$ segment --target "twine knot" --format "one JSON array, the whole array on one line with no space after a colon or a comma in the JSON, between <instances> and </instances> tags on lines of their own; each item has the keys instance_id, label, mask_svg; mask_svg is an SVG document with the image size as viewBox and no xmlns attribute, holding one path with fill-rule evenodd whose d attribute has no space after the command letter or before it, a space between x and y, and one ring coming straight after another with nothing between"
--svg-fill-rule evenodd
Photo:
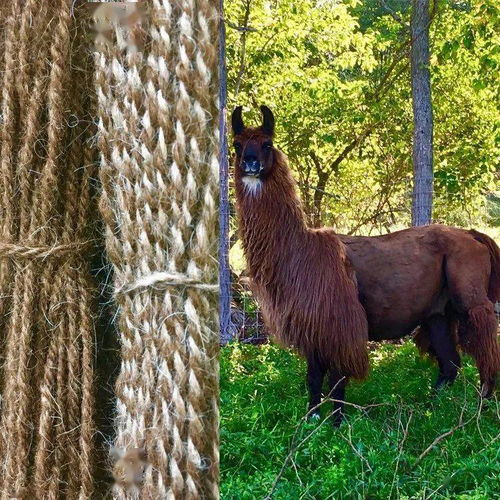
<instances>
[{"instance_id":1,"label":"twine knot","mask_svg":"<svg viewBox=\"0 0 500 500\"><path fill-rule=\"evenodd\" d=\"M140 277L130 284L126 284L116 289L115 294L120 295L127 294L134 291L151 288L162 290L172 287L176 287L180 286L215 292L219 291L219 283L214 284L207 283L184 274L176 272L157 271L145 276Z\"/></svg>"}]
</instances>

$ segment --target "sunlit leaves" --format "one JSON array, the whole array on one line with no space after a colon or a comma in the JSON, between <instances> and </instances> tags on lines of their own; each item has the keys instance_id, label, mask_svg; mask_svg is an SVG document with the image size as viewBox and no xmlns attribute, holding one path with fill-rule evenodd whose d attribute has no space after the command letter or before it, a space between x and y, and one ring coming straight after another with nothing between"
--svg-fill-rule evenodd
<instances>
[{"instance_id":1,"label":"sunlit leaves","mask_svg":"<svg viewBox=\"0 0 500 500\"><path fill-rule=\"evenodd\" d=\"M409 223L412 166L411 157L412 114L408 57L408 31L389 14L388 7L404 23L409 23L410 1L402 0L236 0L226 3L226 15L230 24L228 35L229 104L245 105L247 121L260 119L257 106L265 102L277 115L277 143L288 155L308 211L313 210L313 199L318 187L318 169L327 171L348 145L364 134L368 127L375 126L328 177L321 203L322 222L335 225L342 230L354 230L361 223L363 230ZM500 19L498 4L493 0L466 2L438 0L437 11L431 26L431 67L435 124L435 218L441 221L467 225L484 217L485 196L493 187L494 172L500 156L495 127L498 122L498 71L500 56ZM244 26L248 6L248 24Z\"/></svg>"}]
</instances>

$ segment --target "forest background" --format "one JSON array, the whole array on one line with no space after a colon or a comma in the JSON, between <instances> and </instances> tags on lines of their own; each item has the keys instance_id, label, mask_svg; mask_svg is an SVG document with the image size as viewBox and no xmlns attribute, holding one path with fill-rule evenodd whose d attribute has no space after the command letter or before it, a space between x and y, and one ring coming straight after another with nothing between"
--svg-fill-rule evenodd
<instances>
[{"instance_id":1,"label":"forest background","mask_svg":"<svg viewBox=\"0 0 500 500\"><path fill-rule=\"evenodd\" d=\"M410 57L410 30L411 3L407 0L242 0L226 3L228 87L229 110L240 104L258 121L258 105L267 104L277 115L277 146L288 155L311 225L333 225L339 232L372 234L410 225L411 220L412 160L412 115ZM430 65L434 122L434 221L461 226L500 226L498 70L500 46L500 18L497 3L493 0L461 1L441 0L431 7L430 40Z\"/></svg>"}]
</instances>

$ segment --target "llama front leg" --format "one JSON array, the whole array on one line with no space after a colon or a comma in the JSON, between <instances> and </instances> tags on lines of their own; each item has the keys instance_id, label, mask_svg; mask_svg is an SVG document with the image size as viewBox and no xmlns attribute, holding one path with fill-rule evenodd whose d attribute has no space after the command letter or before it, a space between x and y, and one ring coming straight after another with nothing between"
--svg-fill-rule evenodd
<instances>
[{"instance_id":1,"label":"llama front leg","mask_svg":"<svg viewBox=\"0 0 500 500\"><path fill-rule=\"evenodd\" d=\"M451 385L457 377L458 369L461 364L460 357L453 339L449 330L449 320L443 315L434 315L427 320L426 325L429 332L430 342L430 346L437 359L439 367L439 374L435 386L436 390L446 385Z\"/></svg>"},{"instance_id":2,"label":"llama front leg","mask_svg":"<svg viewBox=\"0 0 500 500\"><path fill-rule=\"evenodd\" d=\"M319 405L321 401L322 389L323 382L326 371L317 354L313 353L307 357L307 382L309 393L309 400L308 419L316 419L320 418L320 410Z\"/></svg>"},{"instance_id":3,"label":"llama front leg","mask_svg":"<svg viewBox=\"0 0 500 500\"><path fill-rule=\"evenodd\" d=\"M348 378L340 373L335 369L331 369L329 375L329 397L333 400L333 405L332 422L334 427L339 427L343 420L344 416L343 410L345 398L345 390L348 380Z\"/></svg>"}]
</instances>

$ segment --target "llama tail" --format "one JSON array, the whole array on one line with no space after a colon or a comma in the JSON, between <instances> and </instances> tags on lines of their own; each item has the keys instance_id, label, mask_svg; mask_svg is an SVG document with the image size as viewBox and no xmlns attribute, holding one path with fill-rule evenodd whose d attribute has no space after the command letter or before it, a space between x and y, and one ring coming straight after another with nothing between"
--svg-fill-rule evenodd
<instances>
[{"instance_id":1,"label":"llama tail","mask_svg":"<svg viewBox=\"0 0 500 500\"><path fill-rule=\"evenodd\" d=\"M497 341L497 321L492 305L489 301L487 304L477 306L468 311L468 320L460 322L459 331L459 341L462 349L473 357L476 361L480 376L483 389L483 395L488 398L492 393L495 386L495 380L497 375L500 371L500 346Z\"/></svg>"},{"instance_id":2,"label":"llama tail","mask_svg":"<svg viewBox=\"0 0 500 500\"><path fill-rule=\"evenodd\" d=\"M488 248L490 254L491 270L488 293L488 297L493 303L500 302L500 249L494 240L488 236L473 229L468 231L473 237L477 241L484 245Z\"/></svg>"}]
</instances>

